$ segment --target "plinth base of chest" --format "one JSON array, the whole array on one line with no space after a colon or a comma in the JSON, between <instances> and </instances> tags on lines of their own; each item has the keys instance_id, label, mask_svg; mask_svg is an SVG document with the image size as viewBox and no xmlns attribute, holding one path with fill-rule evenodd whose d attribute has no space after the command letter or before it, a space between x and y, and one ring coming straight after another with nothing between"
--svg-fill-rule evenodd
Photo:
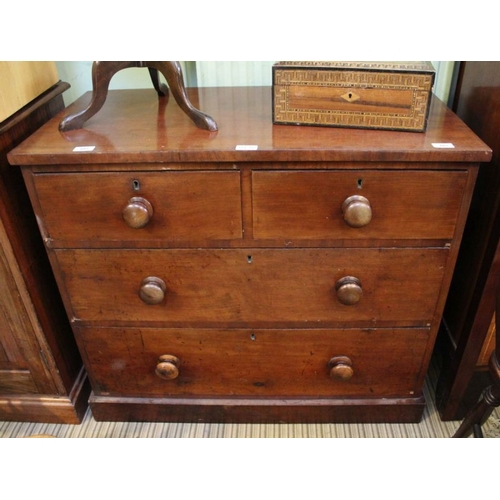
<instances>
[{"instance_id":1,"label":"plinth base of chest","mask_svg":"<svg viewBox=\"0 0 500 500\"><path fill-rule=\"evenodd\" d=\"M127 421L209 423L392 423L417 423L421 420L425 406L425 399L421 397L400 399L396 398L366 399L313 399L309 398L279 399L231 399L217 398L211 399L189 398L129 398L98 396L92 394L89 401L95 421Z\"/></svg>"}]
</instances>

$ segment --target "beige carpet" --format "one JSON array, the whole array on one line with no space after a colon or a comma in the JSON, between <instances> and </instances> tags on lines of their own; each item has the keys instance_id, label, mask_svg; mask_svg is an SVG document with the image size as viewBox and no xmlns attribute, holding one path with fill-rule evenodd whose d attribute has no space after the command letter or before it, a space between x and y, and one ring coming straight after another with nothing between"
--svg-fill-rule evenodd
<instances>
[{"instance_id":1,"label":"beige carpet","mask_svg":"<svg viewBox=\"0 0 500 500\"><path fill-rule=\"evenodd\" d=\"M116 422L95 422L89 409L81 425L42 424L36 423L0 422L0 438L16 438L45 435L61 438L447 438L453 435L460 422L441 422L433 401L434 388L432 381L436 380L436 368L432 365L424 387L427 406L422 421L417 424L248 424L138 423ZM484 438L500 438L500 409L497 408L483 428Z\"/></svg>"}]
</instances>

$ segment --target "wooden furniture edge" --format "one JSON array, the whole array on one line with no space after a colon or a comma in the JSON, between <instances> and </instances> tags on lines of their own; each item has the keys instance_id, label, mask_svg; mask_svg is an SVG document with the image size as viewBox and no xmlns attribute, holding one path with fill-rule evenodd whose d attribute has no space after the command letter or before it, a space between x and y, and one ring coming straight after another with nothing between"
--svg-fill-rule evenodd
<instances>
[{"instance_id":1,"label":"wooden furniture edge","mask_svg":"<svg viewBox=\"0 0 500 500\"><path fill-rule=\"evenodd\" d=\"M82 423L88 404L88 399L91 391L90 384L83 366L68 396L38 395L7 395L0 398L0 420L7 421L27 421L41 423L72 424L78 425Z\"/></svg>"}]
</instances>

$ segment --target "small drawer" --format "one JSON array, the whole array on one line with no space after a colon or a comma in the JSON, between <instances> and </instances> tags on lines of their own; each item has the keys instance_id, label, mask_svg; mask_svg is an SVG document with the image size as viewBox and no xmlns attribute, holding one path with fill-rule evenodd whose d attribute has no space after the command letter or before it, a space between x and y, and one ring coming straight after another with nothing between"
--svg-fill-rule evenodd
<instances>
[{"instance_id":1,"label":"small drawer","mask_svg":"<svg viewBox=\"0 0 500 500\"><path fill-rule=\"evenodd\" d=\"M253 234L255 239L286 239L291 241L311 239L346 239L350 240L371 239L437 239L452 240L468 174L461 171L376 171L355 171L254 171L252 175L253 209Z\"/></svg>"},{"instance_id":2,"label":"small drawer","mask_svg":"<svg viewBox=\"0 0 500 500\"><path fill-rule=\"evenodd\" d=\"M239 172L230 171L204 171L198 172L171 171L167 172L147 172L35 174L34 184L40 204L47 237L51 239L53 247L71 247L102 246L106 244L122 244L129 242L135 246L149 245L155 240L170 242L202 242L208 240L229 240L242 238L242 220Z\"/></svg>"},{"instance_id":3,"label":"small drawer","mask_svg":"<svg viewBox=\"0 0 500 500\"><path fill-rule=\"evenodd\" d=\"M185 396L256 396L293 397L303 396L320 397L408 397L419 391L419 383L422 361L428 341L428 329L319 330L272 330L160 329L80 328L78 333L94 391L97 395L154 397Z\"/></svg>"},{"instance_id":4,"label":"small drawer","mask_svg":"<svg viewBox=\"0 0 500 500\"><path fill-rule=\"evenodd\" d=\"M198 250L184 249L156 250L55 250L75 320L91 322L168 322L170 326L203 325L240 325L279 326L324 324L342 326L424 326L432 321L449 251L443 249L389 249L254 249Z\"/></svg>"}]
</instances>

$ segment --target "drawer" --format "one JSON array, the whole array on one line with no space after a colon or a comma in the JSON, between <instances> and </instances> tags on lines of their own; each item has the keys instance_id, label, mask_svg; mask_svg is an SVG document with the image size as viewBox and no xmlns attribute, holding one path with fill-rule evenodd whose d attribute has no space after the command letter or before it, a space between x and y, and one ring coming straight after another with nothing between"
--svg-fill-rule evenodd
<instances>
[{"instance_id":1,"label":"drawer","mask_svg":"<svg viewBox=\"0 0 500 500\"><path fill-rule=\"evenodd\" d=\"M452 240L468 174L460 171L365 171L253 171L252 176L254 239L272 239L285 238L290 241L309 239L437 239Z\"/></svg>"},{"instance_id":2,"label":"drawer","mask_svg":"<svg viewBox=\"0 0 500 500\"><path fill-rule=\"evenodd\" d=\"M156 397L183 396L270 396L288 397L308 395L312 397L409 396L417 392L422 360L428 341L428 331L423 329L323 330L272 330L158 329L80 328L78 334L87 359L86 364L96 395Z\"/></svg>"},{"instance_id":3,"label":"drawer","mask_svg":"<svg viewBox=\"0 0 500 500\"><path fill-rule=\"evenodd\" d=\"M111 242L130 242L136 245L148 245L154 240L178 242L183 241L228 240L242 238L242 220L239 172L209 171L196 172L176 171L172 172L75 173L34 175L34 184L40 204L47 236L52 239L52 246L96 246Z\"/></svg>"},{"instance_id":4,"label":"drawer","mask_svg":"<svg viewBox=\"0 0 500 500\"><path fill-rule=\"evenodd\" d=\"M448 254L446 249L390 249L254 249L196 250L184 249L154 250L55 250L76 321L169 322L171 326L214 324L267 324L271 326L322 322L337 325L423 326L432 321Z\"/></svg>"}]
</instances>

